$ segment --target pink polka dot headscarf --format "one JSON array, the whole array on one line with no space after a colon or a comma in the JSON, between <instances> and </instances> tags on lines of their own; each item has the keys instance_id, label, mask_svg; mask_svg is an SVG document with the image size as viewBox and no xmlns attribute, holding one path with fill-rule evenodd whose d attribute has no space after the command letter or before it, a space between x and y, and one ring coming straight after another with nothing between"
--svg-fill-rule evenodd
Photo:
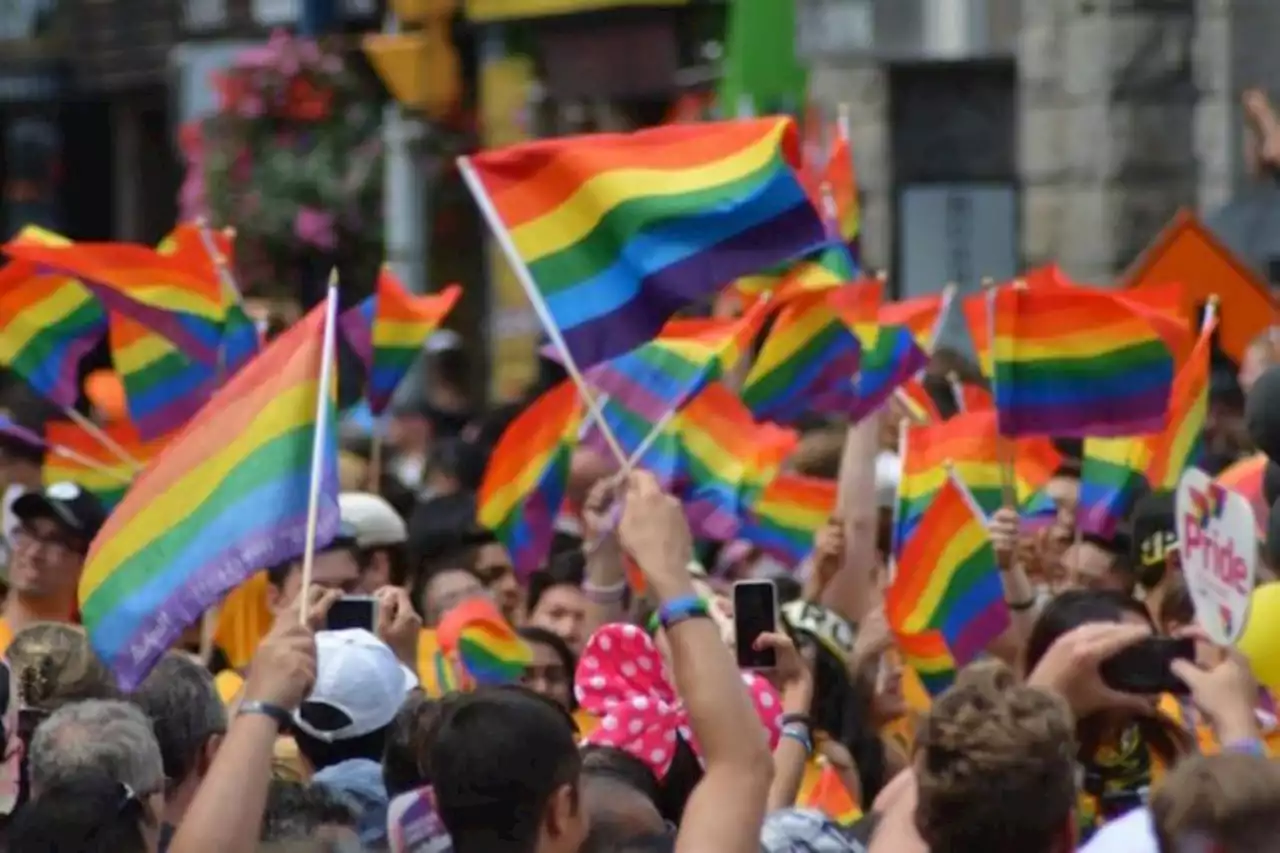
<instances>
[{"instance_id":1,"label":"pink polka dot headscarf","mask_svg":"<svg viewBox=\"0 0 1280 853\"><path fill-rule=\"evenodd\" d=\"M660 780L665 777L675 756L678 736L701 758L700 751L688 723L688 713L665 675L663 659L651 637L637 626L626 624L609 624L601 627L588 641L579 660L575 676L575 690L579 705L599 719L599 724L584 741L589 744L620 748L647 763ZM771 750L778 743L782 700L775 688L755 673L743 673L743 680L768 737Z\"/></svg>"}]
</instances>

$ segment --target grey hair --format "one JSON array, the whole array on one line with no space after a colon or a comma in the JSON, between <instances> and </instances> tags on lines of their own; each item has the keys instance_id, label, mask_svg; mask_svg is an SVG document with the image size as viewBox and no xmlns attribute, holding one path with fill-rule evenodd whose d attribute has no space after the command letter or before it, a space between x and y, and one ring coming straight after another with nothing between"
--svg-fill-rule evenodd
<instances>
[{"instance_id":1,"label":"grey hair","mask_svg":"<svg viewBox=\"0 0 1280 853\"><path fill-rule=\"evenodd\" d=\"M86 771L95 771L118 783L125 785L140 796L163 791L165 778L160 751L149 720L137 706L123 701L90 700L64 706L52 714L37 727L31 745L29 760L32 788L37 793L65 781L74 780Z\"/></svg>"},{"instance_id":2,"label":"grey hair","mask_svg":"<svg viewBox=\"0 0 1280 853\"><path fill-rule=\"evenodd\" d=\"M182 782L195 770L197 758L211 736L226 733L227 715L213 678L206 667L182 653L171 652L163 657L131 698L150 718L162 757L165 776L172 784Z\"/></svg>"}]
</instances>

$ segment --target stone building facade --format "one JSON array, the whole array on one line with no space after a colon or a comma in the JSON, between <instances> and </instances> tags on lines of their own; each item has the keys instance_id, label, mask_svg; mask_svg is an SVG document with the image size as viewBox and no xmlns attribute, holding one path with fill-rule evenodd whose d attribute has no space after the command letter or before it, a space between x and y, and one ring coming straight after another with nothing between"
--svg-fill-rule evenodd
<instances>
[{"instance_id":1,"label":"stone building facade","mask_svg":"<svg viewBox=\"0 0 1280 853\"><path fill-rule=\"evenodd\" d=\"M935 170L955 180L990 180L994 172L1015 188L1018 201L1016 246L1020 268L1056 259L1073 277L1105 283L1126 267L1180 206L1211 212L1226 202L1245 182L1240 91L1251 86L1280 90L1280 51L1275 49L1275 33L1280 32L1280 3L1275 0L847 0L875 3L875 24L868 43L812 56L811 90L820 105L846 104L850 111L858 173L864 192L864 255L871 266L893 269L902 263L901 189L921 167L917 146L933 149L922 156L947 160ZM917 7L917 22L932 15L969 16L968 35L941 47L930 45L927 25L915 41L892 31L884 6ZM913 80L932 65L945 83L923 109L936 111L936 123L904 137L901 124L913 120L901 103ZM1003 65L1010 75L1009 91L995 94L977 84L975 75ZM977 127L984 123L1008 126L1013 140L1002 140ZM992 163L994 149L1011 151L1006 163ZM946 145L920 143L920 135L946 140ZM831 5L846 0L798 0Z\"/></svg>"}]
</instances>

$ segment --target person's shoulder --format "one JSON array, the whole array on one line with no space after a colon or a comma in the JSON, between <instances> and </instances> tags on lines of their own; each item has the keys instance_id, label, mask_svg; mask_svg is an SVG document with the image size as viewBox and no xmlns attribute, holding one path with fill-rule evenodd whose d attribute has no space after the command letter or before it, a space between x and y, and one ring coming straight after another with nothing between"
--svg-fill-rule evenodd
<instances>
[{"instance_id":1,"label":"person's shoulder","mask_svg":"<svg viewBox=\"0 0 1280 853\"><path fill-rule=\"evenodd\" d=\"M1079 853L1156 853L1158 848L1150 813L1146 808L1132 810L1122 817L1108 823L1104 826L1080 849Z\"/></svg>"}]
</instances>

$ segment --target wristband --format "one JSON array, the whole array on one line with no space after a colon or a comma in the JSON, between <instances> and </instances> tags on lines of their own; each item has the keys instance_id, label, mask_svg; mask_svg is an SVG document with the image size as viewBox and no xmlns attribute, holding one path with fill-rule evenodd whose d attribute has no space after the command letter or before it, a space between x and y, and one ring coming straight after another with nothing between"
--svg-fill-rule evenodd
<instances>
[{"instance_id":1,"label":"wristband","mask_svg":"<svg viewBox=\"0 0 1280 853\"><path fill-rule=\"evenodd\" d=\"M1222 750L1264 758L1268 757L1267 751L1264 743L1259 739L1252 738L1234 741L1224 746Z\"/></svg>"},{"instance_id":2,"label":"wristband","mask_svg":"<svg viewBox=\"0 0 1280 853\"><path fill-rule=\"evenodd\" d=\"M784 738L789 738L799 743L804 747L806 755L812 755L814 749L812 737L808 726L794 722L783 725L780 731L780 736Z\"/></svg>"},{"instance_id":3,"label":"wristband","mask_svg":"<svg viewBox=\"0 0 1280 853\"><path fill-rule=\"evenodd\" d=\"M791 724L797 724L802 725L808 729L812 730L813 726L811 717L807 714L801 713L784 713L779 718L779 725L784 727Z\"/></svg>"},{"instance_id":4,"label":"wristband","mask_svg":"<svg viewBox=\"0 0 1280 853\"><path fill-rule=\"evenodd\" d=\"M672 599L662 604L658 609L657 614L660 625L664 630L669 630L679 623L694 618L709 618L709 609L706 602L696 595L688 595Z\"/></svg>"},{"instance_id":5,"label":"wristband","mask_svg":"<svg viewBox=\"0 0 1280 853\"><path fill-rule=\"evenodd\" d=\"M628 587L625 579L614 584L606 585L597 585L589 581L584 581L581 585L581 590L588 601L596 604L607 605L621 603L625 598Z\"/></svg>"},{"instance_id":6,"label":"wristband","mask_svg":"<svg viewBox=\"0 0 1280 853\"><path fill-rule=\"evenodd\" d=\"M1010 601L1006 600L1006 605L1009 610L1015 612L1025 612L1030 610L1035 606L1037 601L1036 597L1034 595L1022 601Z\"/></svg>"},{"instance_id":7,"label":"wristband","mask_svg":"<svg viewBox=\"0 0 1280 853\"><path fill-rule=\"evenodd\" d=\"M239 707L235 716L255 715L267 717L275 721L282 732L292 725L292 715L284 708L273 704L257 701L245 701Z\"/></svg>"}]
</instances>

